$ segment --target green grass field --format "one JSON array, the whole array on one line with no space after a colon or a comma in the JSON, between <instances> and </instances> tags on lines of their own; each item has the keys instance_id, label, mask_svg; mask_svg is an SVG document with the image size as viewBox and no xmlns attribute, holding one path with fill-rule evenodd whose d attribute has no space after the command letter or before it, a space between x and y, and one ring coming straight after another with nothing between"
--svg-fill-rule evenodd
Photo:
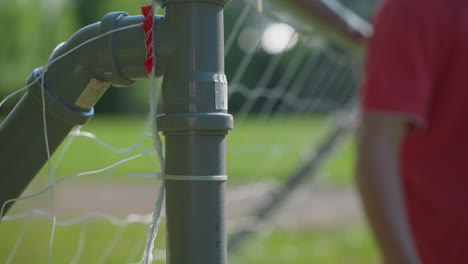
<instances>
[{"instance_id":1,"label":"green grass field","mask_svg":"<svg viewBox=\"0 0 468 264\"><path fill-rule=\"evenodd\" d=\"M331 264L372 264L377 262L377 256L375 247L366 229L361 227L351 229L335 230L310 230L303 232L296 232L277 230L266 236L254 236L236 252L230 256L230 263L237 264L251 263L260 264L308 264L312 263ZM117 227L103 221L94 220L87 223L64 227L57 227L53 247L53 263L70 263L79 251L80 232L86 231L79 263L136 263L141 257L141 250L144 246L145 236L147 227L140 224L136 224L123 227ZM34 220L26 224L24 240L14 257L12 263L47 263L48 251L51 223L44 220ZM22 222L7 222L0 224L0 234L4 237L18 237ZM4 264L13 247L14 240L1 239L0 244L0 262ZM162 229L158 236L155 247L161 250L155 254L156 258L164 258L165 240L165 234ZM165 263L164 259L153 262L157 264Z\"/></svg>"},{"instance_id":2,"label":"green grass field","mask_svg":"<svg viewBox=\"0 0 468 264\"><path fill-rule=\"evenodd\" d=\"M311 230L304 232L294 232L276 231L264 238L256 237L247 242L239 252L231 257L232 262L237 264L246 263L267 264L271 263L284 264L308 264L312 263L331 264L368 264L377 263L378 257L375 246L367 230L361 227L357 227L352 229L336 230Z\"/></svg>"},{"instance_id":3,"label":"green grass field","mask_svg":"<svg viewBox=\"0 0 468 264\"><path fill-rule=\"evenodd\" d=\"M262 123L255 119L249 118L237 124L235 130L230 133L227 139L228 155L228 174L232 183L241 184L272 179L280 180L286 178L289 172L298 166L326 135L326 123L322 117L278 117L266 123ZM236 253L230 257L230 263L238 264L245 263L265 264L270 263L320 264L351 263L367 264L376 263L376 249L366 229L360 226L336 230L307 230L294 232L278 230L264 237L255 236ZM86 234L79 263L131 263L139 260L148 227L140 224L134 224L124 227L116 227L102 220L93 220L88 222L64 227L57 227L54 239L53 254L53 263L69 263L78 252L81 231ZM11 263L47 263L48 249L51 226L51 221L40 217L35 217L28 221L19 220L7 221L0 224L0 263L5 263L11 252L24 224L24 237ZM55 173L55 179L85 171L89 171L103 168L122 159L142 152L151 148L151 139L143 136L141 147L128 154L116 154L97 144L95 140L78 136L66 152ZM128 147L141 137L145 122L144 118L95 117L82 130L91 132L112 146L118 148ZM337 153L327 165L319 180L328 184L345 185L350 184L353 159L353 146L348 141L342 150ZM143 157L116 167L108 177L110 181L127 182L135 181L128 173L149 173L159 170L154 154ZM101 179L104 173L82 176L84 182L94 183ZM162 230L157 241L157 248L164 249L164 231ZM40 178L46 179L46 170L42 170ZM58 160L55 155L53 161Z\"/></svg>"},{"instance_id":4,"label":"green grass field","mask_svg":"<svg viewBox=\"0 0 468 264\"><path fill-rule=\"evenodd\" d=\"M325 128L326 124L323 117L279 117L261 124L258 119L250 118L236 124L235 128L227 137L227 168L230 181L236 183L243 183L268 179L284 179L313 151L327 134ZM82 130L91 132L115 148L125 148L131 146L141 138L141 147L132 152L123 155L114 153L99 145L95 140L84 137L79 137L74 140L57 169L56 175L61 177L75 174L80 172L101 169L122 159L142 152L151 148L151 139L147 137L142 137L146 120L140 117L131 117L121 118L111 117L94 117ZM350 184L353 158L353 147L349 139L337 154L333 156L323 173L322 180L334 184ZM154 155L148 155L118 166L113 173L116 180L127 180L130 173L148 173L160 170ZM46 172L45 168L42 173Z\"/></svg>"}]
</instances>

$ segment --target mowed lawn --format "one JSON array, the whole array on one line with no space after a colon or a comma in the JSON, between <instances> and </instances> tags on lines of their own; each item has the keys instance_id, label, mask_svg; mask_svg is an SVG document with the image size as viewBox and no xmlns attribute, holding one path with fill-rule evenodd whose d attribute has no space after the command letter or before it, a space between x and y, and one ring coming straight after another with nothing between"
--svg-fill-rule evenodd
<instances>
[{"instance_id":1,"label":"mowed lawn","mask_svg":"<svg viewBox=\"0 0 468 264\"><path fill-rule=\"evenodd\" d=\"M375 247L366 229L361 227L350 229L326 230L310 230L302 232L289 232L277 230L270 234L262 236L254 235L235 252L229 255L229 263L236 264L254 263L259 264L308 264L312 263L329 264L371 264L379 262ZM121 227L112 225L102 220L92 220L88 222L67 226L57 226L55 234L52 253L53 263L106 263L110 264L125 263L136 263L140 260L145 241L148 227L141 224L133 224ZM49 248L51 222L43 219L33 219L29 221L8 221L0 224L0 233L3 238L14 238L14 239L0 239L0 263L47 263ZM165 238L164 225L162 225L155 244L155 264L165 263ZM13 251L15 242L20 236L22 224L26 226L22 240L17 249ZM7 258L12 262L6 262Z\"/></svg>"},{"instance_id":2,"label":"mowed lawn","mask_svg":"<svg viewBox=\"0 0 468 264\"><path fill-rule=\"evenodd\" d=\"M313 154L317 147L324 141L331 130L330 123L325 117L319 116L308 117L288 116L282 116L267 120L257 117L236 120L234 129L227 137L227 170L231 182L240 183L276 179L280 180L286 178ZM152 149L152 139L142 134L150 132L145 118L139 117L97 117L81 128L82 131L91 132L106 144L112 146L114 150L110 150L95 140L87 137L78 137L74 138L57 165L58 156L65 144L58 150L54 156L52 164L54 175L58 178L83 172L99 170L119 161ZM325 169L320 173L321 180L335 184L350 184L353 164L353 146L349 137L332 157L328 163L324 164ZM147 174L159 171L159 166L156 155L152 153L124 163L114 168L112 173L117 181L128 179L128 174ZM82 177L92 178L95 174ZM46 167L41 174L47 173ZM116 150L125 153L115 153Z\"/></svg>"},{"instance_id":3,"label":"mowed lawn","mask_svg":"<svg viewBox=\"0 0 468 264\"><path fill-rule=\"evenodd\" d=\"M227 155L229 182L240 184L274 179L281 181L311 156L315 150L328 135L332 124L323 116L304 117L292 116L282 116L269 120L253 117L238 120L233 131L227 136ZM254 236L237 252L230 256L230 263L238 264L245 263L285 263L306 264L315 263L326 264L351 263L368 264L377 262L376 249L366 228L359 226L350 228L331 230L315 230L293 231L275 230L269 234L261 236ZM101 169L127 158L151 149L151 137L144 136L146 119L141 117L104 117L96 116L80 130L91 132L115 150L111 150L89 137L76 136L61 157L60 152L67 146L66 141L53 157L51 171L55 180L68 176ZM148 227L141 224L132 224L125 226L115 226L104 220L93 220L66 226L57 226L53 247L53 263L136 263L140 258ZM38 216L29 220L17 219L0 223L0 263L47 263L48 250L51 228L51 220ZM160 171L155 154L149 154L102 172L79 176L85 182L93 183L100 180L105 173L109 181L122 182L140 180L128 175L137 173L148 174ZM345 185L352 183L353 146L349 137L326 165L319 175L319 180L328 184ZM164 263L165 234L163 225L156 244L158 263ZM38 178L45 180L48 171L45 167Z\"/></svg>"}]
</instances>

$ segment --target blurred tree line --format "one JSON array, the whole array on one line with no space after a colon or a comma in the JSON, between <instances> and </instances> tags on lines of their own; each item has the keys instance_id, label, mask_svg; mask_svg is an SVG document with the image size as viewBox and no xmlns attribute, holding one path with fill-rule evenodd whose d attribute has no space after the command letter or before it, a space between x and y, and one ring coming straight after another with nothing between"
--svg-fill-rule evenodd
<instances>
[{"instance_id":1,"label":"blurred tree line","mask_svg":"<svg viewBox=\"0 0 468 264\"><path fill-rule=\"evenodd\" d=\"M0 43L0 99L25 85L25 80L34 68L44 65L49 55L56 45L66 40L78 29L89 24L99 21L106 13L119 10L124 11L132 15L140 14L140 6L147 4L144 0L8 0L0 0L0 31L2 35ZM97 106L95 111L112 113L117 112L130 113L146 111L148 102L147 82L141 81L131 88L119 88L109 89ZM255 84L255 80L258 76L258 71L264 68L272 56L260 51L244 78L250 87ZM376 0L341 0L346 4L363 16L368 17ZM226 11L226 33L235 24L242 9L241 1L234 0ZM233 50L226 59L226 73L230 78L238 65L241 51L234 42ZM279 66L267 86L274 86L285 67ZM236 111L243 103L244 99L234 97L230 105L231 110ZM0 110L0 115L8 112L15 104L16 100L9 100ZM291 55L285 54L286 59ZM16 96L17 100L20 96Z\"/></svg>"},{"instance_id":2,"label":"blurred tree line","mask_svg":"<svg viewBox=\"0 0 468 264\"><path fill-rule=\"evenodd\" d=\"M53 2L56 8L52 8L44 1L0 1L0 30L2 37L0 43L0 98L4 98L7 94L24 86L25 80L34 67L43 65L54 46L63 41L65 37L70 35L76 27L75 16L71 6ZM11 100L4 109L11 107Z\"/></svg>"}]
</instances>

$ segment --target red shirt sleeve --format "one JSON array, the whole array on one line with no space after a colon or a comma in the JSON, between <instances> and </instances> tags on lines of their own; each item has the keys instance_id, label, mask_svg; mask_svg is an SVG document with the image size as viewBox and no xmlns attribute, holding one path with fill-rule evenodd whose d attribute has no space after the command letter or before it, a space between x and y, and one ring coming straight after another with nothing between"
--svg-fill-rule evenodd
<instances>
[{"instance_id":1,"label":"red shirt sleeve","mask_svg":"<svg viewBox=\"0 0 468 264\"><path fill-rule=\"evenodd\" d=\"M424 18L420 16L403 1L390 0L383 3L375 14L374 19L374 34L370 40L366 63L361 102L361 108L364 113L387 113L401 115L413 122L422 123L426 120L433 86L432 76L433 62L431 50L432 38L430 30L424 22Z\"/></svg>"}]
</instances>

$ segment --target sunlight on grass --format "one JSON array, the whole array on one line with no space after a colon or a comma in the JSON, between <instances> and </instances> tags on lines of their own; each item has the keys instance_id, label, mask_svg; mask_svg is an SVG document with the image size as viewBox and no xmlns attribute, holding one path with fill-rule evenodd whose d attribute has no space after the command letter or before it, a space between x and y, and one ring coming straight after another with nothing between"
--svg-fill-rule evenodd
<instances>
[{"instance_id":1,"label":"sunlight on grass","mask_svg":"<svg viewBox=\"0 0 468 264\"><path fill-rule=\"evenodd\" d=\"M312 263L329 264L370 264L377 263L378 256L375 246L367 229L359 227L341 230L313 230L302 232L296 232L276 231L264 238L259 237L249 240L238 253L233 255L231 263L238 264L246 263L265 264L275 263L276 264L308 264Z\"/></svg>"},{"instance_id":2,"label":"sunlight on grass","mask_svg":"<svg viewBox=\"0 0 468 264\"><path fill-rule=\"evenodd\" d=\"M115 226L104 220L90 220L90 221L70 226L58 226L56 229L53 247L53 263L70 263L74 256L79 254L81 263L121 263L127 263L136 262L140 260L145 241L148 228L146 225L138 224L133 224L123 227ZM47 263L49 243L49 239L52 226L51 222L44 219L39 219L34 216L31 220L21 221L4 221L0 226L0 233L3 237L18 238L23 224L25 224L25 234L13 259L13 263ZM4 263L12 250L14 245L15 239L0 239L0 262ZM156 244L158 249L164 250L165 244L164 232L160 232ZM84 246L81 252L79 250L80 234L85 234L82 241ZM166 262L160 261L155 261L156 264L161 264ZM165 230L163 225L161 230Z\"/></svg>"},{"instance_id":3,"label":"sunlight on grass","mask_svg":"<svg viewBox=\"0 0 468 264\"><path fill-rule=\"evenodd\" d=\"M367 229L359 227L339 230L306 230L301 232L291 231L276 231L265 237L255 235L244 244L241 249L230 256L230 263L235 264L253 263L258 264L308 264L312 263L329 264L370 264L377 263L378 256L375 246ZM54 263L69 263L78 252L81 231L85 234L83 248L79 263L97 263L101 260L107 264L137 262L140 258L146 237L147 225L135 224L120 228L102 220L92 220L88 222L65 227L57 227L54 243L53 259ZM26 222L25 235L13 259L13 263L47 263L49 239L52 222L35 217ZM17 238L23 222L19 221L6 221L0 225L0 234L4 237ZM1 239L0 244L0 262L4 263L13 247L14 239ZM165 240L164 224L156 240L157 258L164 258ZM155 264L163 264L165 260L158 260Z\"/></svg>"},{"instance_id":4,"label":"sunlight on grass","mask_svg":"<svg viewBox=\"0 0 468 264\"><path fill-rule=\"evenodd\" d=\"M323 117L298 117L282 116L261 123L258 119L248 118L237 124L235 128L227 137L227 169L231 182L244 182L259 181L269 179L285 179L313 153L317 147L326 137L329 124ZM152 149L152 139L143 135L146 121L144 118L107 116L93 118L90 123L83 127L81 131L89 131L115 148L127 148L139 140L142 144L129 153L123 154L117 154L110 151L92 139L84 137L77 137L66 152L55 174L60 177L86 171L101 169L120 160L143 152ZM352 144L346 143L343 149L337 153L325 167L325 181L334 184L349 184L351 180L352 165L354 157ZM113 179L129 180L128 173L153 173L160 170L155 155L150 154L119 166L113 171ZM57 159L58 154L54 154L53 164ZM46 172L45 167L41 172L43 176ZM59 153L65 144L56 152ZM90 174L84 177L93 178Z\"/></svg>"},{"instance_id":5,"label":"sunlight on grass","mask_svg":"<svg viewBox=\"0 0 468 264\"><path fill-rule=\"evenodd\" d=\"M327 136L331 123L322 116L279 116L267 121L250 116L237 124L227 137L227 150L228 174L232 183L238 184L273 179L285 179L307 159ZM264 264L268 263L303 264L317 263L324 264L367 264L376 263L376 249L366 228L356 227L342 230L307 230L299 232L276 231L266 237L257 236L247 242L240 251L231 257L230 263L239 264L247 263ZM102 220L89 220L91 221L66 227L57 226L53 249L53 263L70 263L79 250L80 235L85 234L80 263L129 263L138 261L145 241L148 226L139 224L132 224L125 227L117 227ZM93 118L82 130L91 132L114 148L127 148L138 140L142 143L130 153L120 154L113 153L92 139L84 137L77 137L66 152L55 173L56 179L69 175L103 168L118 161L152 148L151 138L144 135L146 118L102 116ZM34 217L30 220L7 221L0 224L0 237L9 239L0 239L0 262L5 262L14 247L15 242L20 236L23 224L25 234L11 263L47 263L49 240L52 225L50 220L39 217ZM345 143L325 166L319 181L327 183L345 185L350 183L354 153L354 146L349 136ZM96 184L104 178L113 181L136 181L128 173L149 173L159 171L155 155L147 155L114 168L106 177L104 173L84 176L77 181L73 180L72 184L89 181ZM156 247L162 251L165 247L165 235L163 231L159 233ZM46 167L37 179L46 182ZM53 156L52 165L57 161L58 155ZM64 149L63 143L57 153ZM164 251L157 253L163 257ZM165 263L161 260L154 263Z\"/></svg>"}]
</instances>

